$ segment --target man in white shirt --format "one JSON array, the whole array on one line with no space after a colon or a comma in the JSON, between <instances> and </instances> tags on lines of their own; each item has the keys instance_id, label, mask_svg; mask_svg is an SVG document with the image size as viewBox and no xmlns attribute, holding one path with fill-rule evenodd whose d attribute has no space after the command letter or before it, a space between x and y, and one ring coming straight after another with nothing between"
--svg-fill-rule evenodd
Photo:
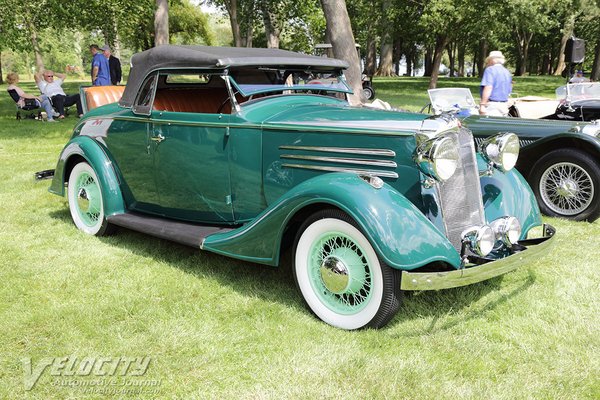
<instances>
[{"instance_id":1,"label":"man in white shirt","mask_svg":"<svg viewBox=\"0 0 600 400\"><path fill-rule=\"evenodd\" d=\"M59 114L58 119L64 119L64 108L75 104L77 108L77 113L80 118L83 114L81 100L79 94L71 95L66 95L62 88L62 84L66 77L66 75L54 72L50 70L46 70L41 74L35 74L34 77L37 85L41 93L51 98L53 105ZM56 74L56 79L54 79Z\"/></svg>"}]
</instances>

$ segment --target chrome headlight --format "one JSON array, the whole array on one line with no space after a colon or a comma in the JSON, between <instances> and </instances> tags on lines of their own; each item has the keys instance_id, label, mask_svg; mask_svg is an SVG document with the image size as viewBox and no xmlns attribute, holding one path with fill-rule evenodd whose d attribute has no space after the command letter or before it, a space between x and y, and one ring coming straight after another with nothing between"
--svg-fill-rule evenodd
<instances>
[{"instance_id":1,"label":"chrome headlight","mask_svg":"<svg viewBox=\"0 0 600 400\"><path fill-rule=\"evenodd\" d=\"M519 239L521 234L521 226L518 220L514 217L503 217L493 221L490 225L495 234L496 241L500 241L506 245L511 246L516 243Z\"/></svg>"},{"instance_id":2,"label":"chrome headlight","mask_svg":"<svg viewBox=\"0 0 600 400\"><path fill-rule=\"evenodd\" d=\"M436 179L443 182L449 179L455 172L458 166L459 161L458 142L456 135L449 135L425 141L417 147L416 162L423 173Z\"/></svg>"},{"instance_id":3,"label":"chrome headlight","mask_svg":"<svg viewBox=\"0 0 600 400\"><path fill-rule=\"evenodd\" d=\"M494 164L498 168L505 172L511 170L517 162L520 148L519 140L516 134L507 132L495 135L483 141L480 148L485 159Z\"/></svg>"},{"instance_id":4,"label":"chrome headlight","mask_svg":"<svg viewBox=\"0 0 600 400\"><path fill-rule=\"evenodd\" d=\"M581 129L582 133L587 134L591 136L599 137L600 139L600 120L596 120L591 122L591 123L586 125Z\"/></svg>"},{"instance_id":5,"label":"chrome headlight","mask_svg":"<svg viewBox=\"0 0 600 400\"><path fill-rule=\"evenodd\" d=\"M461 234L463 244L465 244L476 254L482 257L484 257L490 253L494 247L496 239L495 234L491 227L487 225L482 225L484 226L469 228Z\"/></svg>"}]
</instances>

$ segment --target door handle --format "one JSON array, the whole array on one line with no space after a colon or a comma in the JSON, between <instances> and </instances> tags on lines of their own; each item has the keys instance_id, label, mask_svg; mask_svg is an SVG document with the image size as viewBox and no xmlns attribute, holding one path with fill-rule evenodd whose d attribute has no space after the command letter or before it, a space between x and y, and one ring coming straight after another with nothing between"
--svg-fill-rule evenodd
<instances>
[{"instance_id":1,"label":"door handle","mask_svg":"<svg viewBox=\"0 0 600 400\"><path fill-rule=\"evenodd\" d=\"M151 139L153 141L159 143L166 139L162 134L158 134L157 136L152 136Z\"/></svg>"}]
</instances>

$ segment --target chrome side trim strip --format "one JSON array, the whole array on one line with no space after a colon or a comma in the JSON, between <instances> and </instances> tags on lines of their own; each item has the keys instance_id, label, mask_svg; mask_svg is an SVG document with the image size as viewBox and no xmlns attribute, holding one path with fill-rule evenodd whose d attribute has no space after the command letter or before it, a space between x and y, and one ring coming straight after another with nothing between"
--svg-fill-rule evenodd
<instances>
[{"instance_id":1,"label":"chrome side trim strip","mask_svg":"<svg viewBox=\"0 0 600 400\"><path fill-rule=\"evenodd\" d=\"M342 172L353 173L358 175L379 176L379 177L394 178L395 179L399 177L396 172L389 171L385 171L362 169L356 169L340 167L326 166L315 165L297 164L289 164L285 163L281 165L284 167L323 171L334 172Z\"/></svg>"},{"instance_id":2,"label":"chrome side trim strip","mask_svg":"<svg viewBox=\"0 0 600 400\"><path fill-rule=\"evenodd\" d=\"M397 163L393 161L389 160L378 160L362 159L339 157L326 157L316 156L298 155L284 154L280 156L281 158L292 159L315 161L327 162L334 163L341 163L361 165L370 166L375 166L393 168L397 168Z\"/></svg>"},{"instance_id":3,"label":"chrome side trim strip","mask_svg":"<svg viewBox=\"0 0 600 400\"><path fill-rule=\"evenodd\" d=\"M333 147L305 146L293 146L285 145L278 148L281 150L295 150L316 151L338 153L351 154L370 155L390 157L394 157L396 154L393 150L387 149L377 149L355 148Z\"/></svg>"}]
</instances>

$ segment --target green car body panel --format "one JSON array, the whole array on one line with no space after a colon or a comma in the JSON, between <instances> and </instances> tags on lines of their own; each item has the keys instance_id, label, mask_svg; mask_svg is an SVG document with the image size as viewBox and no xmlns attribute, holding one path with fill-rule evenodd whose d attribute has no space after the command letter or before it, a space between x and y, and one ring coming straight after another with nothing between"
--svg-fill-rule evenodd
<instances>
[{"instance_id":1,"label":"green car body panel","mask_svg":"<svg viewBox=\"0 0 600 400\"><path fill-rule=\"evenodd\" d=\"M91 138L83 136L74 136L65 147L62 151L55 170L55 175L49 190L50 192L61 196L65 196L65 183L68 179L66 168L71 168L76 164L72 161L83 159L89 163L95 171L102 186L105 190L103 192L103 202L106 216L125 212L126 210L124 199L121 189L120 181L114 168L111 160L99 143Z\"/></svg>"},{"instance_id":2,"label":"green car body panel","mask_svg":"<svg viewBox=\"0 0 600 400\"><path fill-rule=\"evenodd\" d=\"M458 268L460 264L460 257L444 236L409 200L388 185L380 189L375 189L358 176L344 173L332 173L320 175L304 181L287 192L250 223L236 230L221 234L210 235L204 242L202 248L222 254L251 261L278 265L280 243L285 227L292 216L304 208L317 204L327 207L334 207L343 210L355 220L366 234L380 256L392 267L411 270L436 261L444 261Z\"/></svg>"}]
</instances>

